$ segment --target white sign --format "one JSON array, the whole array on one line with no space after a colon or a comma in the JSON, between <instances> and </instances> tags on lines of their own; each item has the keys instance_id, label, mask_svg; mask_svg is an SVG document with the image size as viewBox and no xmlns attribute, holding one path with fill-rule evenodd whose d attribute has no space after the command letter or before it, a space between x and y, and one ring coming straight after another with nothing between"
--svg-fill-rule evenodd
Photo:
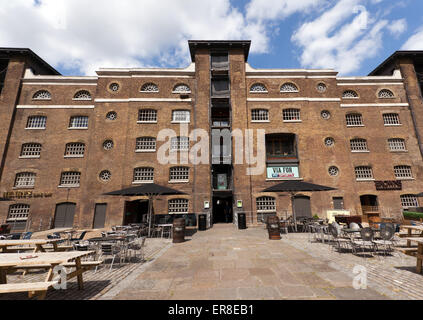
<instances>
[{"instance_id":1,"label":"white sign","mask_svg":"<svg viewBox=\"0 0 423 320\"><path fill-rule=\"evenodd\" d=\"M279 167L267 167L267 177L268 179L289 178L299 178L299 170L298 166L283 166Z\"/></svg>"}]
</instances>

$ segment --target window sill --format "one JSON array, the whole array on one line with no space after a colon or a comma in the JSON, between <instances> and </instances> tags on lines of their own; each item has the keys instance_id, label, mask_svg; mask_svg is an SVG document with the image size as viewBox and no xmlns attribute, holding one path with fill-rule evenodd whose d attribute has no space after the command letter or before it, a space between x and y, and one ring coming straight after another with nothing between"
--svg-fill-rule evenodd
<instances>
[{"instance_id":1,"label":"window sill","mask_svg":"<svg viewBox=\"0 0 423 320\"><path fill-rule=\"evenodd\" d=\"M366 150L368 151L362 150L352 150L351 153L370 153L370 151Z\"/></svg>"},{"instance_id":2,"label":"window sill","mask_svg":"<svg viewBox=\"0 0 423 320\"><path fill-rule=\"evenodd\" d=\"M391 153L408 153L408 150L390 150Z\"/></svg>"},{"instance_id":3,"label":"window sill","mask_svg":"<svg viewBox=\"0 0 423 320\"><path fill-rule=\"evenodd\" d=\"M140 93L141 93L156 94L160 92L158 91L140 91Z\"/></svg>"},{"instance_id":4,"label":"window sill","mask_svg":"<svg viewBox=\"0 0 423 320\"><path fill-rule=\"evenodd\" d=\"M18 187L16 186L11 189L16 190L26 189L25 190L31 189L35 189L35 186L22 186Z\"/></svg>"},{"instance_id":5,"label":"window sill","mask_svg":"<svg viewBox=\"0 0 423 320\"><path fill-rule=\"evenodd\" d=\"M25 130L44 130L47 128L45 127L41 128L25 128Z\"/></svg>"},{"instance_id":6,"label":"window sill","mask_svg":"<svg viewBox=\"0 0 423 320\"><path fill-rule=\"evenodd\" d=\"M68 130L88 130L88 127L79 127L81 128L77 127L69 127Z\"/></svg>"},{"instance_id":7,"label":"window sill","mask_svg":"<svg viewBox=\"0 0 423 320\"><path fill-rule=\"evenodd\" d=\"M152 150L136 150L135 153L155 153L156 151L156 149Z\"/></svg>"},{"instance_id":8,"label":"window sill","mask_svg":"<svg viewBox=\"0 0 423 320\"><path fill-rule=\"evenodd\" d=\"M84 155L77 155L73 156L64 156L65 159L80 158L84 158Z\"/></svg>"},{"instance_id":9,"label":"window sill","mask_svg":"<svg viewBox=\"0 0 423 320\"><path fill-rule=\"evenodd\" d=\"M397 176L396 180L403 181L405 181L410 180L411 181L416 179L412 177L410 177L398 178Z\"/></svg>"},{"instance_id":10,"label":"window sill","mask_svg":"<svg viewBox=\"0 0 423 320\"><path fill-rule=\"evenodd\" d=\"M255 91L251 91L248 93L253 94L266 94L269 92L267 91L263 91L259 92Z\"/></svg>"},{"instance_id":11,"label":"window sill","mask_svg":"<svg viewBox=\"0 0 423 320\"><path fill-rule=\"evenodd\" d=\"M373 178L369 178L367 179L356 179L357 182L368 182L375 181L375 179Z\"/></svg>"},{"instance_id":12,"label":"window sill","mask_svg":"<svg viewBox=\"0 0 423 320\"><path fill-rule=\"evenodd\" d=\"M303 121L301 120L283 120L284 123L300 123Z\"/></svg>"},{"instance_id":13,"label":"window sill","mask_svg":"<svg viewBox=\"0 0 423 320\"><path fill-rule=\"evenodd\" d=\"M358 97L342 97L343 100L357 100L361 98Z\"/></svg>"},{"instance_id":14,"label":"window sill","mask_svg":"<svg viewBox=\"0 0 423 320\"><path fill-rule=\"evenodd\" d=\"M19 159L40 159L40 156L19 156Z\"/></svg>"},{"instance_id":15,"label":"window sill","mask_svg":"<svg viewBox=\"0 0 423 320\"><path fill-rule=\"evenodd\" d=\"M79 185L59 185L58 188L78 188L81 186Z\"/></svg>"},{"instance_id":16,"label":"window sill","mask_svg":"<svg viewBox=\"0 0 423 320\"><path fill-rule=\"evenodd\" d=\"M266 181L283 181L294 180L301 181L305 179L302 178L267 178Z\"/></svg>"},{"instance_id":17,"label":"window sill","mask_svg":"<svg viewBox=\"0 0 423 320\"><path fill-rule=\"evenodd\" d=\"M384 124L385 127L395 127L402 126L402 124Z\"/></svg>"},{"instance_id":18,"label":"window sill","mask_svg":"<svg viewBox=\"0 0 423 320\"><path fill-rule=\"evenodd\" d=\"M190 121L171 121L171 124L190 124Z\"/></svg>"},{"instance_id":19,"label":"window sill","mask_svg":"<svg viewBox=\"0 0 423 320\"><path fill-rule=\"evenodd\" d=\"M183 215L190 214L188 212L168 212L169 215Z\"/></svg>"},{"instance_id":20,"label":"window sill","mask_svg":"<svg viewBox=\"0 0 423 320\"><path fill-rule=\"evenodd\" d=\"M32 101L52 101L52 99L32 99Z\"/></svg>"},{"instance_id":21,"label":"window sill","mask_svg":"<svg viewBox=\"0 0 423 320\"><path fill-rule=\"evenodd\" d=\"M295 93L299 93L299 91L280 91L281 94L286 94Z\"/></svg>"},{"instance_id":22,"label":"window sill","mask_svg":"<svg viewBox=\"0 0 423 320\"><path fill-rule=\"evenodd\" d=\"M348 128L355 127L366 127L363 125L347 125L346 127Z\"/></svg>"},{"instance_id":23,"label":"window sill","mask_svg":"<svg viewBox=\"0 0 423 320\"><path fill-rule=\"evenodd\" d=\"M172 91L172 94L179 94L184 95L193 93L191 91L187 92L189 91L185 92L182 92Z\"/></svg>"},{"instance_id":24,"label":"window sill","mask_svg":"<svg viewBox=\"0 0 423 320\"><path fill-rule=\"evenodd\" d=\"M133 185L145 184L154 183L154 180L150 180L152 181L141 181L137 182L139 181L135 182L132 182Z\"/></svg>"},{"instance_id":25,"label":"window sill","mask_svg":"<svg viewBox=\"0 0 423 320\"><path fill-rule=\"evenodd\" d=\"M137 124L157 124L157 121L137 121Z\"/></svg>"},{"instance_id":26,"label":"window sill","mask_svg":"<svg viewBox=\"0 0 423 320\"><path fill-rule=\"evenodd\" d=\"M188 183L191 181L187 180L175 180L171 181L168 181L169 184L175 184L184 183Z\"/></svg>"},{"instance_id":27,"label":"window sill","mask_svg":"<svg viewBox=\"0 0 423 320\"><path fill-rule=\"evenodd\" d=\"M270 120L251 120L252 123L270 123Z\"/></svg>"}]
</instances>

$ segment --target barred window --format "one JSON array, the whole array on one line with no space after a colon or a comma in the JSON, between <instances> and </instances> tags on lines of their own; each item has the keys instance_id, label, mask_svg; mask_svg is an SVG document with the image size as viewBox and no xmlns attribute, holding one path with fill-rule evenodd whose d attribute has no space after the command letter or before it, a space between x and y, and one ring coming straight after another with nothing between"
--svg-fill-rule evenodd
<instances>
[{"instance_id":1,"label":"barred window","mask_svg":"<svg viewBox=\"0 0 423 320\"><path fill-rule=\"evenodd\" d=\"M35 186L35 181L36 175L35 173L27 172L22 172L24 173L19 173L16 175L15 184L14 186L18 188L31 188Z\"/></svg>"},{"instance_id":2,"label":"barred window","mask_svg":"<svg viewBox=\"0 0 423 320\"><path fill-rule=\"evenodd\" d=\"M39 158L40 156L42 145L38 143L27 143L22 145L20 157L34 158Z\"/></svg>"},{"instance_id":3,"label":"barred window","mask_svg":"<svg viewBox=\"0 0 423 320\"><path fill-rule=\"evenodd\" d=\"M364 124L363 125L362 115L357 113L353 114L347 114L346 116L346 120L347 126L363 126Z\"/></svg>"},{"instance_id":4,"label":"barred window","mask_svg":"<svg viewBox=\"0 0 423 320\"><path fill-rule=\"evenodd\" d=\"M267 90L266 86L260 83L255 83L257 84L253 84L250 88L250 92L255 93L266 93L267 91Z\"/></svg>"},{"instance_id":5,"label":"barred window","mask_svg":"<svg viewBox=\"0 0 423 320\"><path fill-rule=\"evenodd\" d=\"M172 122L187 123L191 122L190 121L190 111L188 110L176 110L172 111Z\"/></svg>"},{"instance_id":6,"label":"barred window","mask_svg":"<svg viewBox=\"0 0 423 320\"><path fill-rule=\"evenodd\" d=\"M85 149L85 144L83 143L79 143L75 142L77 143L70 143L66 144L65 155L65 157L80 157L84 155Z\"/></svg>"},{"instance_id":7,"label":"barred window","mask_svg":"<svg viewBox=\"0 0 423 320\"><path fill-rule=\"evenodd\" d=\"M51 93L49 91L45 90L39 90L41 91L37 91L33 96L33 100L51 100Z\"/></svg>"},{"instance_id":8,"label":"barred window","mask_svg":"<svg viewBox=\"0 0 423 320\"><path fill-rule=\"evenodd\" d=\"M252 117L252 121L269 121L269 114L268 110L264 109L254 109L251 111Z\"/></svg>"},{"instance_id":9,"label":"barred window","mask_svg":"<svg viewBox=\"0 0 423 320\"><path fill-rule=\"evenodd\" d=\"M189 138L187 137L174 137L172 138L171 139L171 151L188 151L189 149Z\"/></svg>"},{"instance_id":10,"label":"barred window","mask_svg":"<svg viewBox=\"0 0 423 320\"><path fill-rule=\"evenodd\" d=\"M368 166L357 166L359 167L355 167L355 171L356 179L373 179L373 175L372 168Z\"/></svg>"},{"instance_id":11,"label":"barred window","mask_svg":"<svg viewBox=\"0 0 423 320\"><path fill-rule=\"evenodd\" d=\"M70 120L69 128L88 128L88 116L72 116Z\"/></svg>"},{"instance_id":12,"label":"barred window","mask_svg":"<svg viewBox=\"0 0 423 320\"><path fill-rule=\"evenodd\" d=\"M31 116L29 117L28 117L26 129L45 129L46 127L46 121L47 117L45 116Z\"/></svg>"},{"instance_id":13,"label":"barred window","mask_svg":"<svg viewBox=\"0 0 423 320\"><path fill-rule=\"evenodd\" d=\"M141 123L156 123L157 121L157 111L153 109L140 109L138 115L138 122Z\"/></svg>"},{"instance_id":14,"label":"barred window","mask_svg":"<svg viewBox=\"0 0 423 320\"><path fill-rule=\"evenodd\" d=\"M172 181L188 181L189 179L189 168L187 167L172 167L171 169L170 167L170 172L169 176L170 176L169 180Z\"/></svg>"},{"instance_id":15,"label":"barred window","mask_svg":"<svg viewBox=\"0 0 423 320\"><path fill-rule=\"evenodd\" d=\"M344 91L342 96L344 99L357 98L358 98L358 96L357 92L356 92L352 90L348 90Z\"/></svg>"},{"instance_id":16,"label":"barred window","mask_svg":"<svg viewBox=\"0 0 423 320\"><path fill-rule=\"evenodd\" d=\"M406 148L405 140L400 138L391 138L393 139L388 139L388 142L390 151L394 152L399 151L407 151Z\"/></svg>"},{"instance_id":17,"label":"barred window","mask_svg":"<svg viewBox=\"0 0 423 320\"><path fill-rule=\"evenodd\" d=\"M410 166L403 165L399 165L394 167L394 171L396 178L400 179L403 178L412 178L412 171Z\"/></svg>"},{"instance_id":18,"label":"barred window","mask_svg":"<svg viewBox=\"0 0 423 320\"><path fill-rule=\"evenodd\" d=\"M283 121L300 121L300 109L284 109L283 112Z\"/></svg>"},{"instance_id":19,"label":"barred window","mask_svg":"<svg viewBox=\"0 0 423 320\"><path fill-rule=\"evenodd\" d=\"M85 90L81 90L76 93L74 97L74 100L92 100L92 98L90 92Z\"/></svg>"},{"instance_id":20,"label":"barred window","mask_svg":"<svg viewBox=\"0 0 423 320\"><path fill-rule=\"evenodd\" d=\"M275 198L267 196L262 196L264 197L258 197L256 200L256 204L257 212L263 213L264 212L276 212L276 202Z\"/></svg>"},{"instance_id":21,"label":"barred window","mask_svg":"<svg viewBox=\"0 0 423 320\"><path fill-rule=\"evenodd\" d=\"M291 83L286 83L282 85L280 89L280 92L297 92L299 91L297 86L295 84Z\"/></svg>"},{"instance_id":22,"label":"barred window","mask_svg":"<svg viewBox=\"0 0 423 320\"><path fill-rule=\"evenodd\" d=\"M384 125L397 125L401 124L400 121L399 115L395 113L390 113L386 114L383 114Z\"/></svg>"},{"instance_id":23,"label":"barred window","mask_svg":"<svg viewBox=\"0 0 423 320\"><path fill-rule=\"evenodd\" d=\"M184 84L178 84L173 88L173 92L176 93L190 93L191 91L190 87L188 85Z\"/></svg>"},{"instance_id":24,"label":"barred window","mask_svg":"<svg viewBox=\"0 0 423 320\"><path fill-rule=\"evenodd\" d=\"M400 196L401 202L402 207L405 208L415 207L419 207L419 203L417 198L416 195L408 194L406 195L402 195Z\"/></svg>"},{"instance_id":25,"label":"barred window","mask_svg":"<svg viewBox=\"0 0 423 320\"><path fill-rule=\"evenodd\" d=\"M136 139L136 151L156 151L156 139L152 137L140 137Z\"/></svg>"},{"instance_id":26,"label":"barred window","mask_svg":"<svg viewBox=\"0 0 423 320\"><path fill-rule=\"evenodd\" d=\"M172 199L168 201L168 213L171 214L179 214L188 213L189 203L190 202L186 199Z\"/></svg>"},{"instance_id":27,"label":"barred window","mask_svg":"<svg viewBox=\"0 0 423 320\"><path fill-rule=\"evenodd\" d=\"M357 138L355 139L351 139L350 142L351 151L368 151L368 148L366 139Z\"/></svg>"},{"instance_id":28,"label":"barred window","mask_svg":"<svg viewBox=\"0 0 423 320\"><path fill-rule=\"evenodd\" d=\"M389 98L393 98L395 97L392 91L391 91L387 89L383 89L379 91L378 96L379 98L384 99Z\"/></svg>"},{"instance_id":29,"label":"barred window","mask_svg":"<svg viewBox=\"0 0 423 320\"><path fill-rule=\"evenodd\" d=\"M142 167L138 168L135 168L134 171L134 175L133 182L136 183L146 183L153 182L154 180L154 168Z\"/></svg>"},{"instance_id":30,"label":"barred window","mask_svg":"<svg viewBox=\"0 0 423 320\"><path fill-rule=\"evenodd\" d=\"M26 221L29 215L30 206L26 204L14 204L9 206L9 209L7 218L7 222L16 221Z\"/></svg>"},{"instance_id":31,"label":"barred window","mask_svg":"<svg viewBox=\"0 0 423 320\"><path fill-rule=\"evenodd\" d=\"M159 92L159 89L157 85L153 83L148 83L144 84L141 88L140 92L155 92L153 93Z\"/></svg>"},{"instance_id":32,"label":"barred window","mask_svg":"<svg viewBox=\"0 0 423 320\"><path fill-rule=\"evenodd\" d=\"M79 172L62 172L60 180L60 186L69 186L76 187L80 185L80 181L81 173Z\"/></svg>"}]
</instances>

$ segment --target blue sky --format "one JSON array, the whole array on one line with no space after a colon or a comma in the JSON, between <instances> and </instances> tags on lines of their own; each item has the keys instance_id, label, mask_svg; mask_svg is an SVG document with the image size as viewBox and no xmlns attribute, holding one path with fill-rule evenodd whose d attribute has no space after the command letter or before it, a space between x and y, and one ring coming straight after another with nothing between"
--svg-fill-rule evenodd
<instances>
[{"instance_id":1,"label":"blue sky","mask_svg":"<svg viewBox=\"0 0 423 320\"><path fill-rule=\"evenodd\" d=\"M249 0L245 1L237 0L89 0L0 0L0 47L29 47L65 75L95 75L95 71L102 67L185 67L190 63L187 40L192 39L253 40L248 63L254 68L330 68L339 71L341 75L366 75L395 51L400 49L423 50L423 0Z\"/></svg>"}]
</instances>

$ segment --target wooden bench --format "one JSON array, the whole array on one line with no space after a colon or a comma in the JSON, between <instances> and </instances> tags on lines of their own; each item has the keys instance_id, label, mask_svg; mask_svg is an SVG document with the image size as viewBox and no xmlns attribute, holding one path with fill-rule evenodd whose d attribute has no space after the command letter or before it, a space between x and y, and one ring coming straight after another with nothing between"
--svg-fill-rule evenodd
<instances>
[{"instance_id":1,"label":"wooden bench","mask_svg":"<svg viewBox=\"0 0 423 320\"><path fill-rule=\"evenodd\" d=\"M28 292L29 299L34 296L38 294L38 299L43 300L45 297L48 289L54 285L58 283L58 281L50 281L49 282L45 282L23 283L18 283L0 284L0 294L9 293Z\"/></svg>"},{"instance_id":2,"label":"wooden bench","mask_svg":"<svg viewBox=\"0 0 423 320\"><path fill-rule=\"evenodd\" d=\"M396 247L395 250L399 251L407 255L412 256L416 256L418 248L417 247L413 247L409 248L409 247L406 248Z\"/></svg>"},{"instance_id":3,"label":"wooden bench","mask_svg":"<svg viewBox=\"0 0 423 320\"><path fill-rule=\"evenodd\" d=\"M15 270L22 269L28 270L31 269L47 269L51 268L51 265L47 264L41 264L39 265L18 266L13 269ZM88 270L101 264L104 261L81 261L81 266L84 270ZM76 266L75 262L70 262L62 264L62 266L67 267L76 267Z\"/></svg>"}]
</instances>

